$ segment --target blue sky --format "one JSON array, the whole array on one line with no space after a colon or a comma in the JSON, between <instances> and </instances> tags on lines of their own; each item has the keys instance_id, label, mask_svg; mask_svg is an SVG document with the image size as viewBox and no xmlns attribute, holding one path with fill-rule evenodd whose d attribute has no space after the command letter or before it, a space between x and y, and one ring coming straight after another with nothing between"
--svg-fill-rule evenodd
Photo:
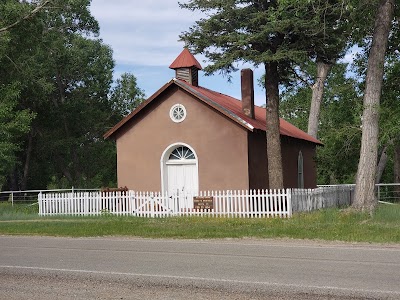
<instances>
[{"instance_id":1,"label":"blue sky","mask_svg":"<svg viewBox=\"0 0 400 300\"><path fill-rule=\"evenodd\" d=\"M148 97L174 77L174 71L168 68L183 49L184 44L178 41L180 33L186 30L202 16L198 13L180 9L177 0L92 0L91 11L100 24L100 38L113 49L116 66L114 77L118 78L121 73L128 72L134 74L137 78L139 87L143 89ZM240 71L234 73L231 82L221 75L217 74L210 76L204 76L200 71L199 85L240 99ZM263 70L257 68L254 72L255 88L255 105L265 104L265 91L257 85L257 80L263 75ZM208 64L203 56L195 55L204 68ZM341 60L348 62L352 60L353 53L349 53ZM246 65L237 65L238 69L252 66Z\"/></svg>"},{"instance_id":2,"label":"blue sky","mask_svg":"<svg viewBox=\"0 0 400 300\"><path fill-rule=\"evenodd\" d=\"M135 75L138 81L138 85L145 91L147 98L155 92L164 84L174 77L174 71L168 68L173 61L183 49L184 44L178 41L180 33L188 29L200 17L198 13L180 9L177 0L144 0L140 1L124 0L92 0L91 11L100 24L100 38L113 49L116 66L114 77L118 77L122 72L129 72ZM231 82L221 75L205 76L200 72L199 85L240 99L240 71L234 73ZM265 92L255 83L255 101L257 105L265 104ZM195 56L204 68L208 64L203 56L197 55ZM255 82L262 74L262 70L255 70ZM238 65L238 68L250 67Z\"/></svg>"}]
</instances>

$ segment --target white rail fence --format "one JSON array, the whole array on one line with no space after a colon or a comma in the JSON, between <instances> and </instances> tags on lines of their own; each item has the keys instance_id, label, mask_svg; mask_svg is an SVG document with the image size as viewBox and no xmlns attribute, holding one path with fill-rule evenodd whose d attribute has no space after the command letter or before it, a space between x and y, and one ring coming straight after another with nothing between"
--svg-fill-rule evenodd
<instances>
[{"instance_id":1,"label":"white rail fence","mask_svg":"<svg viewBox=\"0 0 400 300\"><path fill-rule=\"evenodd\" d=\"M255 218L268 217L276 217L287 218L291 216L292 212L307 211L328 207L351 205L352 193L350 188L323 187L312 190L261 190L239 191L217 191L201 192L197 195L190 194L172 195L157 193L128 191L124 192L100 192L42 193L38 194L39 215L45 216L52 215L99 215L104 214L127 215L147 217L188 216L239 217Z\"/></svg>"}]
</instances>

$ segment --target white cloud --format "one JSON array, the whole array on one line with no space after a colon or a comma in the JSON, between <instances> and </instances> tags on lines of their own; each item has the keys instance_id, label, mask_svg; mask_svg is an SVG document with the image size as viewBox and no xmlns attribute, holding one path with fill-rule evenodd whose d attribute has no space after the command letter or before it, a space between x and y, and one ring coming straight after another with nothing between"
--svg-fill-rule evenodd
<instances>
[{"instance_id":1,"label":"white cloud","mask_svg":"<svg viewBox=\"0 0 400 300\"><path fill-rule=\"evenodd\" d=\"M174 77L174 72L167 68L183 49L183 43L178 41L180 34L194 24L203 15L191 11L180 9L177 0L144 0L140 1L126 0L92 0L91 11L94 17L100 22L100 38L113 49L116 66L114 76L118 77L124 72L133 73L137 78L139 87L145 90L148 97L164 84ZM227 79L218 74L205 77L200 75L200 85L240 99L240 72L232 73L232 83L228 83ZM255 81L255 101L259 106L265 102L265 94L257 85L257 80L264 71L257 69L254 75ZM197 60L205 67L205 56L196 55ZM248 64L238 66L239 68L252 67Z\"/></svg>"},{"instance_id":2,"label":"white cloud","mask_svg":"<svg viewBox=\"0 0 400 300\"><path fill-rule=\"evenodd\" d=\"M172 61L183 48L183 43L178 41L180 33L189 28L198 18L193 12L180 9L176 0L150 1L133 1L119 0L115 1L97 0L93 0L91 7L91 12L98 20L100 24L100 36L106 44L112 45L116 60L126 64L130 63L143 65L160 66L164 66Z\"/></svg>"},{"instance_id":3,"label":"white cloud","mask_svg":"<svg viewBox=\"0 0 400 300\"><path fill-rule=\"evenodd\" d=\"M117 22L134 23L138 24L143 23L153 23L155 24L175 21L184 22L191 22L199 14L186 10L180 9L177 0L150 0L138 1L116 0L111 1L107 0L93 0L92 2L91 9L92 13L107 22Z\"/></svg>"}]
</instances>

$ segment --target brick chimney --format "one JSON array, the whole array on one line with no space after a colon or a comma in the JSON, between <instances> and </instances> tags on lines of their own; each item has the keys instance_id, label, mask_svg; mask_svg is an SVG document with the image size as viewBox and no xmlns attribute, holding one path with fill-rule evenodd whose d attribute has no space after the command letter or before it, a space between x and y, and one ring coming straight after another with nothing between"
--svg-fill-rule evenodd
<instances>
[{"instance_id":1,"label":"brick chimney","mask_svg":"<svg viewBox=\"0 0 400 300\"><path fill-rule=\"evenodd\" d=\"M242 69L241 72L241 84L242 106L242 110L244 114L253 119L255 119L254 106L254 92L253 75L253 71L250 69Z\"/></svg>"}]
</instances>

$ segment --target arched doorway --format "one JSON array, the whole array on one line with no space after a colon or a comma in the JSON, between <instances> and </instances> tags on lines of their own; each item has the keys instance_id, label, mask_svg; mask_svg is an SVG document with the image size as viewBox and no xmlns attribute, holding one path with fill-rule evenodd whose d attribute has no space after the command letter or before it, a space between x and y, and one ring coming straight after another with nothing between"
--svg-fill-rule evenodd
<instances>
[{"instance_id":1,"label":"arched doorway","mask_svg":"<svg viewBox=\"0 0 400 300\"><path fill-rule=\"evenodd\" d=\"M190 194L197 195L198 191L198 160L195 151L188 145L181 143L175 143L177 144L170 145L164 152L161 158L162 191L166 192L170 195Z\"/></svg>"}]
</instances>

